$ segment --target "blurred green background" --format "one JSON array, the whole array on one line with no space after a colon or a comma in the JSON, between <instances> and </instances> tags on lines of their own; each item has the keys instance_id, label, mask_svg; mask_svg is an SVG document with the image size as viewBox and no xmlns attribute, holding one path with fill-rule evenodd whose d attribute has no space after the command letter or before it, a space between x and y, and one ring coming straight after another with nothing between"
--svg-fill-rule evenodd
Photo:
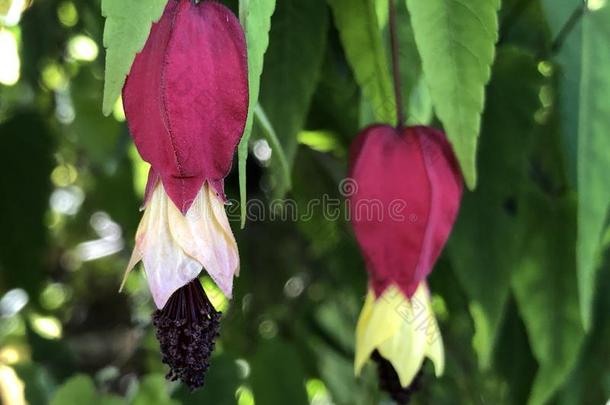
<instances>
[{"instance_id":1,"label":"blurred green background","mask_svg":"<svg viewBox=\"0 0 610 405\"><path fill-rule=\"evenodd\" d=\"M167 383L150 318L154 307L141 272L133 273L123 294L116 292L132 247L147 170L132 145L119 102L110 118L101 114L104 65L103 24L98 0L0 0L0 321L0 398L4 404L262 404L365 404L392 403L377 387L375 365L369 364L361 378L353 378L354 327L367 288L364 265L349 226L343 219L327 220L320 208L298 221L251 220L242 231L236 218L233 223L243 263L232 302L226 301L208 278L202 279L217 308L223 311L222 331L204 389L192 394L176 383ZM579 315L575 260L576 222L575 149L561 98L570 62L577 61L579 18L558 43L558 31L580 2L557 1L548 16L541 1L505 0L500 13L500 37L486 100L478 162L480 181L476 192L466 192L456 229L430 280L434 304L446 347L447 369L443 378L434 379L431 365L426 363L423 387L414 398L414 404L605 404L610 396L610 270L600 254L592 327L585 332ZM278 0L261 85L261 105L293 164L291 197L302 211L312 199L341 198L338 186L346 174L348 143L373 118L350 69L329 7L321 0ZM404 3L399 1L404 86L410 123L436 124ZM267 143L269 127L256 122L247 170L248 196L269 203L282 187L276 153ZM227 178L227 196L238 199L237 170ZM610 66L600 66L610 77Z\"/></svg>"}]
</instances>

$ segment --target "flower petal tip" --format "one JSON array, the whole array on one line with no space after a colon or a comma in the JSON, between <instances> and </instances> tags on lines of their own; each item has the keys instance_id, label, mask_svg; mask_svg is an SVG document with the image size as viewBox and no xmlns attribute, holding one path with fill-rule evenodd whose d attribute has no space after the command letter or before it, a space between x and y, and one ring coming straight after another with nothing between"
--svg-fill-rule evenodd
<instances>
[{"instance_id":1,"label":"flower petal tip","mask_svg":"<svg viewBox=\"0 0 610 405\"><path fill-rule=\"evenodd\" d=\"M409 300L396 285L391 285L379 297L375 298L374 292L370 291L358 321L356 341L356 357L354 367L357 376L367 359L377 350L381 356L391 363L399 378L401 387L409 387L418 374L426 357L430 358L435 367L435 375L441 376L444 368L444 354L442 340L439 328L431 308L430 297L426 284L422 281L413 295Z\"/></svg>"}]
</instances>

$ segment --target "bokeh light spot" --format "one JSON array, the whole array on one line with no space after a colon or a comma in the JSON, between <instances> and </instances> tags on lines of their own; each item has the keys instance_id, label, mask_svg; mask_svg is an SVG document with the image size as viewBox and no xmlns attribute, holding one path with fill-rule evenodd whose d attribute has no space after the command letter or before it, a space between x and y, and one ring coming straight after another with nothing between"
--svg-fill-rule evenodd
<instances>
[{"instance_id":1,"label":"bokeh light spot","mask_svg":"<svg viewBox=\"0 0 610 405\"><path fill-rule=\"evenodd\" d=\"M78 177L78 173L76 169L73 165L67 164L63 164L56 167L53 171L51 175L51 179L53 183L56 187L66 187L72 185L76 181Z\"/></svg>"},{"instance_id":2,"label":"bokeh light spot","mask_svg":"<svg viewBox=\"0 0 610 405\"><path fill-rule=\"evenodd\" d=\"M76 60L89 62L93 61L97 58L99 51L98 47L95 41L84 35L80 34L71 38L68 43L68 53L70 57Z\"/></svg>"},{"instance_id":3,"label":"bokeh light spot","mask_svg":"<svg viewBox=\"0 0 610 405\"><path fill-rule=\"evenodd\" d=\"M237 404L240 405L255 405L254 397L252 392L248 387L244 386L240 386L236 391Z\"/></svg>"},{"instance_id":4,"label":"bokeh light spot","mask_svg":"<svg viewBox=\"0 0 610 405\"><path fill-rule=\"evenodd\" d=\"M15 36L11 31L0 28L0 83L9 86L15 85L18 81L20 76L20 60L18 50L18 45Z\"/></svg>"},{"instance_id":5,"label":"bokeh light spot","mask_svg":"<svg viewBox=\"0 0 610 405\"><path fill-rule=\"evenodd\" d=\"M50 316L43 316L35 314L30 315L30 322L33 330L41 336L48 339L57 339L61 338L63 332L61 324L57 318Z\"/></svg>"},{"instance_id":6,"label":"bokeh light spot","mask_svg":"<svg viewBox=\"0 0 610 405\"><path fill-rule=\"evenodd\" d=\"M57 15L60 23L66 27L71 27L75 26L78 22L79 17L78 12L73 2L67 1L61 3L58 7L57 11Z\"/></svg>"}]
</instances>

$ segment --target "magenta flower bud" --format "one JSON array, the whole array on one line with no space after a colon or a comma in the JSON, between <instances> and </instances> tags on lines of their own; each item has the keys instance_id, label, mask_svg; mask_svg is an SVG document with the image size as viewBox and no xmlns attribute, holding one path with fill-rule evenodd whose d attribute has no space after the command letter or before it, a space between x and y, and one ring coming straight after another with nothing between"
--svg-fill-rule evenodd
<instances>
[{"instance_id":1,"label":"magenta flower bud","mask_svg":"<svg viewBox=\"0 0 610 405\"><path fill-rule=\"evenodd\" d=\"M219 3L210 1L194 4L188 0L170 0L160 21L154 25L143 50L135 59L123 90L123 100L129 128L141 157L151 164L153 173L150 180L149 191L159 177L168 195L181 212L187 212L205 181L209 182L220 195L223 191L223 180L230 170L235 149L243 133L248 109L247 53L243 31L238 20L229 9Z\"/></svg>"},{"instance_id":2,"label":"magenta flower bud","mask_svg":"<svg viewBox=\"0 0 610 405\"><path fill-rule=\"evenodd\" d=\"M425 356L433 360L437 374L441 374L444 366L444 354L438 326L432 312L426 278L431 271L447 240L456 218L461 200L463 181L451 148L443 133L433 128L420 126L398 129L388 126L379 125L366 128L352 144L350 176L354 182L355 192L350 197L351 220L356 237L363 253L369 275L370 289L357 328L355 369L358 374L368 357L373 356L389 361L396 371L401 387L409 387L421 367ZM422 319L426 320L425 325L420 324Z\"/></svg>"},{"instance_id":3,"label":"magenta flower bud","mask_svg":"<svg viewBox=\"0 0 610 405\"><path fill-rule=\"evenodd\" d=\"M224 209L224 179L230 171L234 153L244 130L248 109L248 93L247 53L244 34L238 20L229 9L219 3L207 1L196 4L189 0L169 0L160 21L153 26L144 48L136 57L123 89L123 101L129 129L140 154L151 166L145 197L145 211L136 235L136 244L125 275L139 262L143 262L148 284L157 308L153 318L164 361L171 369L168 378L181 380L192 389L203 385L203 379L219 328L219 314L208 299L197 278L203 268L227 297L231 298L233 278L239 271L238 249Z\"/></svg>"}]
</instances>

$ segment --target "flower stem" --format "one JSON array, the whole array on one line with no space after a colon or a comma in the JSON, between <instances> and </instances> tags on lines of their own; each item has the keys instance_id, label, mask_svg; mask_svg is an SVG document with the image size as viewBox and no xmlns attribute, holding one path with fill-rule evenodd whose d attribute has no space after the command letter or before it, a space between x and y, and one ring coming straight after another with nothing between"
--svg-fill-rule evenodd
<instances>
[{"instance_id":1,"label":"flower stem","mask_svg":"<svg viewBox=\"0 0 610 405\"><path fill-rule=\"evenodd\" d=\"M397 34L396 17L396 11L395 0L388 0L390 29L391 51L393 70L393 77L396 107L397 126L399 129L404 127L405 123L405 119L401 89L400 66L399 45Z\"/></svg>"}]
</instances>

